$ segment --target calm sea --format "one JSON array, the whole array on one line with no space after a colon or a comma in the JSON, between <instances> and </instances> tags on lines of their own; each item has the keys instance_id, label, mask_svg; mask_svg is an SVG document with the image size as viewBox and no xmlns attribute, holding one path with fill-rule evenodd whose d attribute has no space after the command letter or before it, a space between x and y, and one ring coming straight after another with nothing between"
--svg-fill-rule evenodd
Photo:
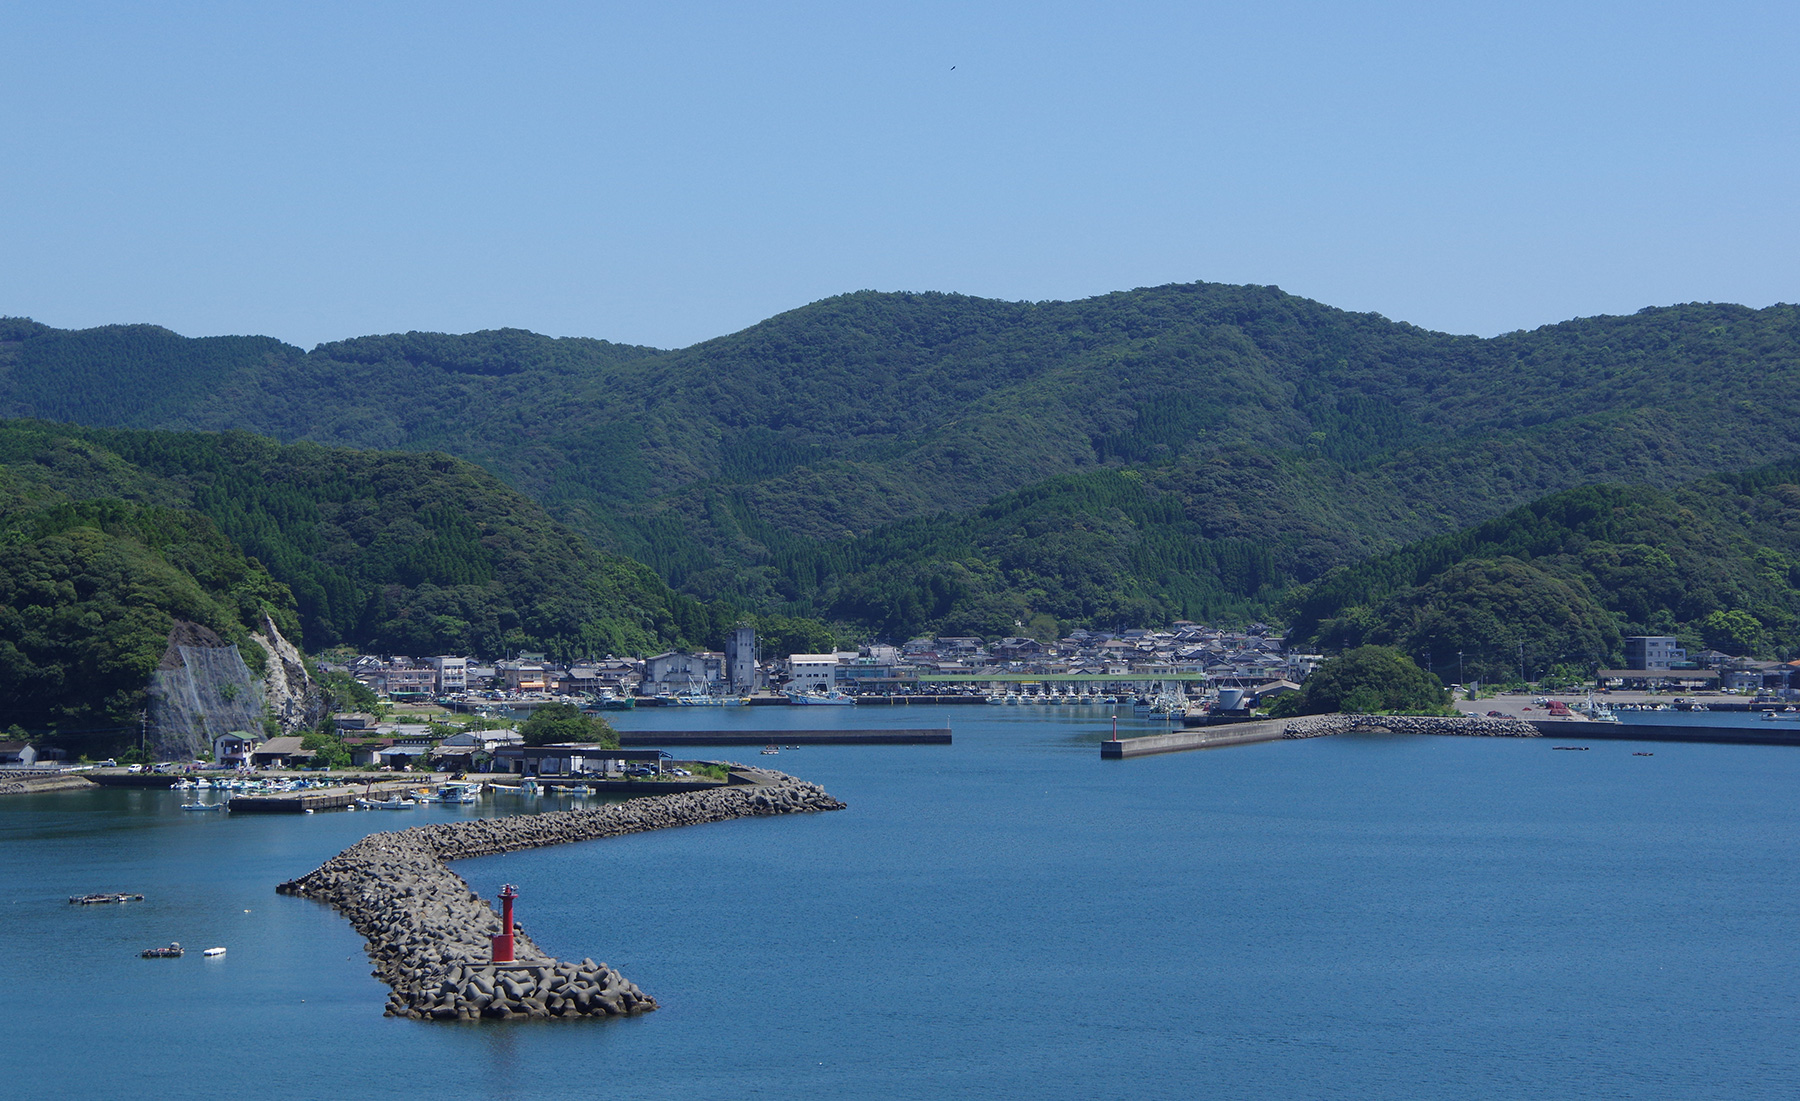
<instances>
[{"instance_id":1,"label":"calm sea","mask_svg":"<svg viewBox=\"0 0 1800 1101\"><path fill-rule=\"evenodd\" d=\"M1545 740L1349 736L1105 763L1097 755L1110 719L1101 711L951 706L902 710L767 709L627 715L626 725L954 725L953 747L823 747L739 757L817 780L850 805L838 814L724 823L465 862L456 869L485 895L517 883L523 924L553 953L608 961L663 1002L663 1010L631 1021L445 1025L386 1019L358 937L332 911L272 891L368 831L456 815L459 808L262 818L183 814L173 793L105 792L0 799L0 916L13 948L4 1003L8 1096L336 1098L386 1097L863 1098L1792 1098L1800 1093L1800 749L1592 741L1589 752L1555 752ZM224 959L138 960L137 950L171 940L230 949ZM141 890L148 900L127 906L69 907L71 892Z\"/></svg>"}]
</instances>

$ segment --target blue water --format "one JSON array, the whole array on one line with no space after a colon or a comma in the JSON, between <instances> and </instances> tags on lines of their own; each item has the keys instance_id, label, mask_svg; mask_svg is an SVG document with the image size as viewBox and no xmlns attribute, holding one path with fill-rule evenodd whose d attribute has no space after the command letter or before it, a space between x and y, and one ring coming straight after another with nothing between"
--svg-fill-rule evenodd
<instances>
[{"instance_id":1,"label":"blue water","mask_svg":"<svg viewBox=\"0 0 1800 1101\"><path fill-rule=\"evenodd\" d=\"M608 961L663 1002L661 1011L630 1021L439 1025L387 1019L356 934L324 907L272 893L366 831L456 815L460 809L264 818L182 814L172 793L110 792L0 799L0 915L17 948L4 1009L13 1095L524 1098L559 1092L627 1097L1080 1098L1790 1098L1800 1091L1800 952L1800 748L1596 742L1588 753L1555 752L1542 740L1340 737L1112 762L1097 759L1110 720L1100 711L959 707L818 714L827 709L633 713L622 726L955 726L951 747L811 747L764 759L748 748L732 755L819 781L850 806L836 814L732 822L463 862L456 869L485 895L516 882L524 925L551 952ZM135 951L171 939L230 948L224 960L139 961ZM68 907L70 892L139 889L150 898L124 907Z\"/></svg>"}]
</instances>

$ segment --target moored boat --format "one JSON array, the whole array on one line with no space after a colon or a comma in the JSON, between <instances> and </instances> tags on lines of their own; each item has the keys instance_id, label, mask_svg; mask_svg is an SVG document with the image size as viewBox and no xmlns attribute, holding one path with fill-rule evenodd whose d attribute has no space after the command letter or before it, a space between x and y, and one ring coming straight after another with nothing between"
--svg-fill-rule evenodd
<instances>
[{"instance_id":1,"label":"moored boat","mask_svg":"<svg viewBox=\"0 0 1800 1101\"><path fill-rule=\"evenodd\" d=\"M832 689L824 693L787 692L786 695L791 705L853 705L857 702L855 697L846 694L836 689Z\"/></svg>"}]
</instances>

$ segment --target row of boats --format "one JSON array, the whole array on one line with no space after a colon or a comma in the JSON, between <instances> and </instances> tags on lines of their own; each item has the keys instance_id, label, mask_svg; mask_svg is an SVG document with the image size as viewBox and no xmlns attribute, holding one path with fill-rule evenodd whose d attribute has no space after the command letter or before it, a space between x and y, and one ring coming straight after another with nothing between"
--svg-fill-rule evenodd
<instances>
[{"instance_id":1,"label":"row of boats","mask_svg":"<svg viewBox=\"0 0 1800 1101\"><path fill-rule=\"evenodd\" d=\"M720 696L696 693L654 697L650 701L659 705L693 707L741 706L750 703L749 697L731 696ZM785 693L789 704L803 706L852 706L856 704L856 697L835 689L823 692L808 692L794 691Z\"/></svg>"},{"instance_id":2,"label":"row of boats","mask_svg":"<svg viewBox=\"0 0 1800 1101\"><path fill-rule=\"evenodd\" d=\"M1078 692L1065 693L1049 691L1040 693L1020 693L1016 692L996 693L987 697L986 702L993 705L1117 705L1120 701L1118 697L1110 694L1086 694Z\"/></svg>"}]
</instances>

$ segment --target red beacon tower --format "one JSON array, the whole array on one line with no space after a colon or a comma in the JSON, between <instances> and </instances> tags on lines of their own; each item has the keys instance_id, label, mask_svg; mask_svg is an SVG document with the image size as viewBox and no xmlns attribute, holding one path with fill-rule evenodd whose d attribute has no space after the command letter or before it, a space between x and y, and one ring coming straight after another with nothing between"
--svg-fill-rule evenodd
<instances>
[{"instance_id":1,"label":"red beacon tower","mask_svg":"<svg viewBox=\"0 0 1800 1101\"><path fill-rule=\"evenodd\" d=\"M514 963L514 927L513 904L518 895L516 888L512 884L503 885L500 895L503 907L502 932L490 938L492 947L492 963Z\"/></svg>"}]
</instances>

